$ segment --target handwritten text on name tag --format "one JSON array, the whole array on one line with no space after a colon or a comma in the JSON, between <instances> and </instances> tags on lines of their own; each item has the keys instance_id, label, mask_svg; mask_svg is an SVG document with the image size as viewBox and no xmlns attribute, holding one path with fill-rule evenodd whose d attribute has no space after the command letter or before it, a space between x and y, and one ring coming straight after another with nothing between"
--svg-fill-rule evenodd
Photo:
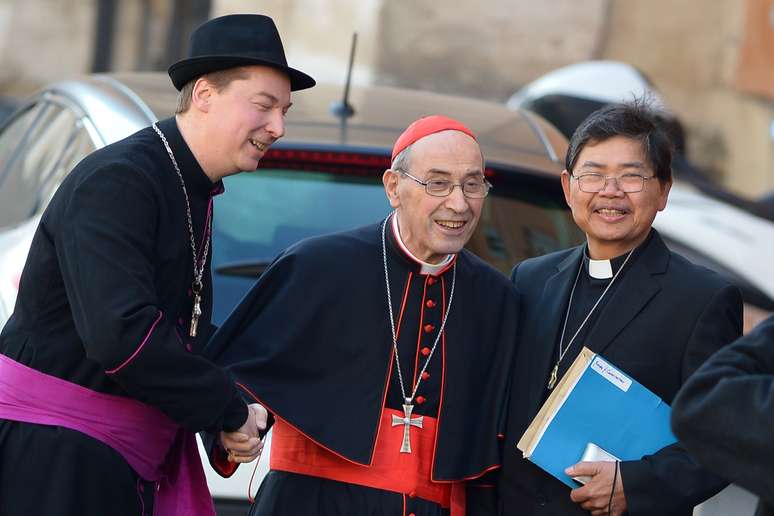
<instances>
[{"instance_id":1,"label":"handwritten text on name tag","mask_svg":"<svg viewBox=\"0 0 774 516\"><path fill-rule=\"evenodd\" d=\"M591 362L591 368L613 384L625 392L627 392L633 381L620 371L608 363L598 356Z\"/></svg>"}]
</instances>

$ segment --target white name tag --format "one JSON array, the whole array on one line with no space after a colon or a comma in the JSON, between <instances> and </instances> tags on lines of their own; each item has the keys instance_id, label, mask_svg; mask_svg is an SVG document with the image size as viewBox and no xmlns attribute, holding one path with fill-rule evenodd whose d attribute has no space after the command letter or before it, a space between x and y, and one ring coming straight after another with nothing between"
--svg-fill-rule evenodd
<instances>
[{"instance_id":1,"label":"white name tag","mask_svg":"<svg viewBox=\"0 0 774 516\"><path fill-rule=\"evenodd\" d=\"M614 385L621 389L622 391L627 392L633 381L620 371L602 359L602 358L598 356L591 362L591 368Z\"/></svg>"}]
</instances>

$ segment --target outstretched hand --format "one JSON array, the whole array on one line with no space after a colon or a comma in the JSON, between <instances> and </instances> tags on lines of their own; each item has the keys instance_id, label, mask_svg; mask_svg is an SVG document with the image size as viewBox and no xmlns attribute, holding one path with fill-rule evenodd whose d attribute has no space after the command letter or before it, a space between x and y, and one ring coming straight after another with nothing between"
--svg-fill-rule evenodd
<instances>
[{"instance_id":1,"label":"outstretched hand","mask_svg":"<svg viewBox=\"0 0 774 516\"><path fill-rule=\"evenodd\" d=\"M620 473L616 475L617 463L599 461L597 462L580 462L566 469L565 473L571 477L586 476L592 478L583 486L572 490L570 494L571 500L579 505L584 509L591 512L592 516L607 516L612 491L612 504L610 516L620 516L626 511L627 506L622 479ZM613 491L613 484L614 476L616 485Z\"/></svg>"},{"instance_id":2,"label":"outstretched hand","mask_svg":"<svg viewBox=\"0 0 774 516\"><path fill-rule=\"evenodd\" d=\"M264 444L263 440L259 436L259 432L266 429L268 417L268 412L262 405L256 403L248 405L248 417L244 424L237 430L233 432L221 432L220 437L221 444L228 453L228 459L230 462L241 463L251 462L260 457Z\"/></svg>"}]
</instances>

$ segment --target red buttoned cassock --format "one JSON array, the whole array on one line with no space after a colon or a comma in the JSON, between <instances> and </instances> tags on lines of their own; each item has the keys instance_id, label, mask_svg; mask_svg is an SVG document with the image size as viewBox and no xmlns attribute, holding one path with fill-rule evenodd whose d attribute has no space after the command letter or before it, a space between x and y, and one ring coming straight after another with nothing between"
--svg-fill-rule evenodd
<instances>
[{"instance_id":1,"label":"red buttoned cassock","mask_svg":"<svg viewBox=\"0 0 774 516\"><path fill-rule=\"evenodd\" d=\"M259 491L252 515L338 514L439 515L464 509L464 482L499 466L504 405L516 330L518 298L508 279L465 249L436 275L422 274L421 265L404 250L389 224L386 233L386 249L401 368L407 393L411 390L433 345L449 301L453 270L456 263L456 289L446 325L419 387L412 416L423 416L423 428L410 427L412 454L400 453L404 425L392 425L393 415L403 417L403 402L395 364L386 295L380 223L343 233L310 239L291 247L272 264L212 340L206 354L233 374L248 398L264 405L276 419L272 436L271 469ZM233 472L233 466L225 461L217 446L210 451L213 464L224 476Z\"/></svg>"}]
</instances>

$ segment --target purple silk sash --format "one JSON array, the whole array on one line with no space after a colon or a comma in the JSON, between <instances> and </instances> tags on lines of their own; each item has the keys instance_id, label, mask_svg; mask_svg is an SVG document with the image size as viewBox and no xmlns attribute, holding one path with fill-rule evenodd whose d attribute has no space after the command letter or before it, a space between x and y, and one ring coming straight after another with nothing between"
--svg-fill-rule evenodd
<instances>
[{"instance_id":1,"label":"purple silk sash","mask_svg":"<svg viewBox=\"0 0 774 516\"><path fill-rule=\"evenodd\" d=\"M154 503L154 516L214 516L215 512L202 467L194 434L185 430L156 408L132 399L100 393L30 368L0 354L0 419L62 427L81 432L109 446L120 454L142 479L156 483L157 491Z\"/></svg>"}]
</instances>

